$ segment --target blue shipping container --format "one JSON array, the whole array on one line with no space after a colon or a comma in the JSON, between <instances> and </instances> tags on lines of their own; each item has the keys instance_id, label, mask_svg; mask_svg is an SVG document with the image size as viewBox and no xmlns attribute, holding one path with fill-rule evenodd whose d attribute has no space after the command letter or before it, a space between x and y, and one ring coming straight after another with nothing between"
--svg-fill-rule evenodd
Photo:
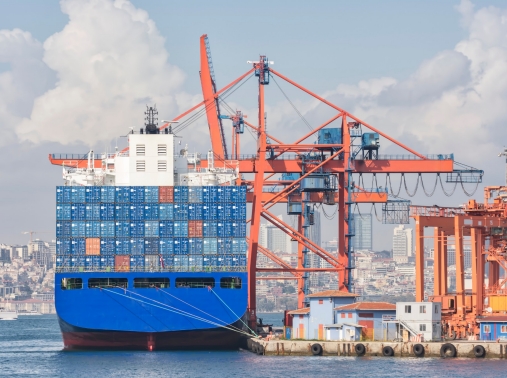
<instances>
[{"instance_id":1,"label":"blue shipping container","mask_svg":"<svg viewBox=\"0 0 507 378\"><path fill-rule=\"evenodd\" d=\"M222 238L218 238L217 241L217 254L222 255L226 254L226 240L228 239Z\"/></svg>"},{"instance_id":2,"label":"blue shipping container","mask_svg":"<svg viewBox=\"0 0 507 378\"><path fill-rule=\"evenodd\" d=\"M83 221L73 221L71 224L71 235L73 238L76 237L85 237L86 235L86 231L85 222Z\"/></svg>"},{"instance_id":3,"label":"blue shipping container","mask_svg":"<svg viewBox=\"0 0 507 378\"><path fill-rule=\"evenodd\" d=\"M174 253L175 255L179 255L188 254L188 238L180 237L175 237L174 240Z\"/></svg>"},{"instance_id":4,"label":"blue shipping container","mask_svg":"<svg viewBox=\"0 0 507 378\"><path fill-rule=\"evenodd\" d=\"M106 237L113 238L115 235L115 222L113 221L103 221L101 222L100 223L101 233L101 237Z\"/></svg>"},{"instance_id":5,"label":"blue shipping container","mask_svg":"<svg viewBox=\"0 0 507 378\"><path fill-rule=\"evenodd\" d=\"M130 267L131 271L144 271L145 261L145 260L144 256L131 256L130 263Z\"/></svg>"},{"instance_id":6,"label":"blue shipping container","mask_svg":"<svg viewBox=\"0 0 507 378\"><path fill-rule=\"evenodd\" d=\"M57 186L56 191L56 202L57 204L61 204L65 203L67 204L71 203L71 187L61 186Z\"/></svg>"},{"instance_id":7,"label":"blue shipping container","mask_svg":"<svg viewBox=\"0 0 507 378\"><path fill-rule=\"evenodd\" d=\"M114 255L115 253L116 247L116 243L114 238L110 238L108 237L106 238L101 238L100 243L100 254L103 255Z\"/></svg>"},{"instance_id":8,"label":"blue shipping container","mask_svg":"<svg viewBox=\"0 0 507 378\"><path fill-rule=\"evenodd\" d=\"M217 248L218 250L217 243L217 239L215 238L203 238L203 253L206 254L217 254Z\"/></svg>"},{"instance_id":9,"label":"blue shipping container","mask_svg":"<svg viewBox=\"0 0 507 378\"><path fill-rule=\"evenodd\" d=\"M100 187L96 186L89 186L85 187L85 199L86 203L94 203L96 204L101 202L101 194Z\"/></svg>"},{"instance_id":10,"label":"blue shipping container","mask_svg":"<svg viewBox=\"0 0 507 378\"><path fill-rule=\"evenodd\" d=\"M56 237L59 238L67 238L71 237L71 222L67 221L57 221L56 226Z\"/></svg>"},{"instance_id":11,"label":"blue shipping container","mask_svg":"<svg viewBox=\"0 0 507 378\"><path fill-rule=\"evenodd\" d=\"M203 201L203 187L197 186L192 186L188 188L188 202L191 203L202 203Z\"/></svg>"},{"instance_id":12,"label":"blue shipping container","mask_svg":"<svg viewBox=\"0 0 507 378\"><path fill-rule=\"evenodd\" d=\"M56 208L56 219L59 220L71 220L71 205L69 204L64 204L60 205L57 205Z\"/></svg>"},{"instance_id":13,"label":"blue shipping container","mask_svg":"<svg viewBox=\"0 0 507 378\"><path fill-rule=\"evenodd\" d=\"M128 186L118 186L113 188L115 188L115 201L113 202L120 203L129 203L131 202L130 197L130 187Z\"/></svg>"},{"instance_id":14,"label":"blue shipping container","mask_svg":"<svg viewBox=\"0 0 507 378\"><path fill-rule=\"evenodd\" d=\"M130 241L130 250L132 255L143 255L144 253L144 238L131 238Z\"/></svg>"},{"instance_id":15,"label":"blue shipping container","mask_svg":"<svg viewBox=\"0 0 507 378\"><path fill-rule=\"evenodd\" d=\"M203 194L203 202L206 203L216 203L218 199L217 194L217 187L215 186L206 186L202 188Z\"/></svg>"},{"instance_id":16,"label":"blue shipping container","mask_svg":"<svg viewBox=\"0 0 507 378\"><path fill-rule=\"evenodd\" d=\"M216 206L217 220L222 221L224 221L230 219L230 213L228 217L226 211L226 204L217 204Z\"/></svg>"},{"instance_id":17,"label":"blue shipping container","mask_svg":"<svg viewBox=\"0 0 507 378\"><path fill-rule=\"evenodd\" d=\"M102 270L109 271L113 269L115 265L115 259L114 255L110 255L108 256L100 256L100 269Z\"/></svg>"},{"instance_id":18,"label":"blue shipping container","mask_svg":"<svg viewBox=\"0 0 507 378\"><path fill-rule=\"evenodd\" d=\"M146 202L145 201L145 187L143 186L131 186L130 189L130 202L138 204Z\"/></svg>"},{"instance_id":19,"label":"blue shipping container","mask_svg":"<svg viewBox=\"0 0 507 378\"><path fill-rule=\"evenodd\" d=\"M159 252L164 255L170 255L174 254L173 242L173 238L167 237L163 237L159 239Z\"/></svg>"},{"instance_id":20,"label":"blue shipping container","mask_svg":"<svg viewBox=\"0 0 507 378\"><path fill-rule=\"evenodd\" d=\"M130 206L130 214L131 220L133 220L140 221L145 219L144 216L144 204L133 204L131 205Z\"/></svg>"},{"instance_id":21,"label":"blue shipping container","mask_svg":"<svg viewBox=\"0 0 507 378\"><path fill-rule=\"evenodd\" d=\"M191 220L202 220L203 218L203 204L199 203L190 203L188 206L188 219Z\"/></svg>"},{"instance_id":22,"label":"blue shipping container","mask_svg":"<svg viewBox=\"0 0 507 378\"><path fill-rule=\"evenodd\" d=\"M147 220L158 220L159 218L159 208L158 204L145 204L144 207L144 219Z\"/></svg>"},{"instance_id":23,"label":"blue shipping container","mask_svg":"<svg viewBox=\"0 0 507 378\"><path fill-rule=\"evenodd\" d=\"M201 238L189 238L188 241L188 245L189 245L188 249L188 253L191 254L202 254L203 252L203 239Z\"/></svg>"},{"instance_id":24,"label":"blue shipping container","mask_svg":"<svg viewBox=\"0 0 507 378\"><path fill-rule=\"evenodd\" d=\"M130 237L131 235L131 229L130 225L131 223L127 221L116 221L115 224L115 236L118 237Z\"/></svg>"},{"instance_id":25,"label":"blue shipping container","mask_svg":"<svg viewBox=\"0 0 507 378\"><path fill-rule=\"evenodd\" d=\"M113 221L115 218L115 205L113 204L101 204L100 207L100 219L102 220L109 221Z\"/></svg>"},{"instance_id":26,"label":"blue shipping container","mask_svg":"<svg viewBox=\"0 0 507 378\"><path fill-rule=\"evenodd\" d=\"M246 224L245 222L241 222L235 223L237 222L231 222L231 227L232 237L246 237Z\"/></svg>"},{"instance_id":27,"label":"blue shipping container","mask_svg":"<svg viewBox=\"0 0 507 378\"><path fill-rule=\"evenodd\" d=\"M213 221L204 221L203 224L203 236L206 237L217 237L217 222Z\"/></svg>"},{"instance_id":28,"label":"blue shipping container","mask_svg":"<svg viewBox=\"0 0 507 378\"><path fill-rule=\"evenodd\" d=\"M71 266L71 256L67 255L69 256L57 256L56 259L56 268L64 270L68 270Z\"/></svg>"},{"instance_id":29,"label":"blue shipping container","mask_svg":"<svg viewBox=\"0 0 507 378\"><path fill-rule=\"evenodd\" d=\"M85 220L100 220L100 209L101 205L99 204L87 204L85 207L86 216Z\"/></svg>"},{"instance_id":30,"label":"blue shipping container","mask_svg":"<svg viewBox=\"0 0 507 378\"><path fill-rule=\"evenodd\" d=\"M130 255L130 239L126 238L116 238L115 241L115 254L118 255Z\"/></svg>"},{"instance_id":31,"label":"blue shipping container","mask_svg":"<svg viewBox=\"0 0 507 378\"><path fill-rule=\"evenodd\" d=\"M145 202L148 203L158 203L159 201L159 188L156 186L146 186L145 188L144 186L145 196Z\"/></svg>"},{"instance_id":32,"label":"blue shipping container","mask_svg":"<svg viewBox=\"0 0 507 378\"><path fill-rule=\"evenodd\" d=\"M85 264L85 256L72 256L71 259L71 267L74 268L84 268Z\"/></svg>"},{"instance_id":33,"label":"blue shipping container","mask_svg":"<svg viewBox=\"0 0 507 378\"><path fill-rule=\"evenodd\" d=\"M220 203L226 203L226 192L225 187L223 187L219 186L218 188L217 186L217 202Z\"/></svg>"},{"instance_id":34,"label":"blue shipping container","mask_svg":"<svg viewBox=\"0 0 507 378\"><path fill-rule=\"evenodd\" d=\"M96 221L86 221L85 224L85 236L91 238L96 238L100 237L101 231L100 222Z\"/></svg>"},{"instance_id":35,"label":"blue shipping container","mask_svg":"<svg viewBox=\"0 0 507 378\"><path fill-rule=\"evenodd\" d=\"M173 212L174 220L188 220L189 218L189 205L185 203L175 203L173 208Z\"/></svg>"},{"instance_id":36,"label":"blue shipping container","mask_svg":"<svg viewBox=\"0 0 507 378\"><path fill-rule=\"evenodd\" d=\"M71 199L72 203L85 203L86 201L85 188L84 186L74 186L76 187L71 187Z\"/></svg>"},{"instance_id":37,"label":"blue shipping container","mask_svg":"<svg viewBox=\"0 0 507 378\"><path fill-rule=\"evenodd\" d=\"M86 209L85 204L77 203L71 205L71 219L74 220L86 220Z\"/></svg>"},{"instance_id":38,"label":"blue shipping container","mask_svg":"<svg viewBox=\"0 0 507 378\"><path fill-rule=\"evenodd\" d=\"M162 266L166 269L168 269L172 268L174 263L173 258L174 257L173 255L161 254L162 261L161 266Z\"/></svg>"},{"instance_id":39,"label":"blue shipping container","mask_svg":"<svg viewBox=\"0 0 507 378\"><path fill-rule=\"evenodd\" d=\"M172 220L174 219L173 212L173 204L167 203L162 203L160 204L159 205L159 214L160 220Z\"/></svg>"},{"instance_id":40,"label":"blue shipping container","mask_svg":"<svg viewBox=\"0 0 507 378\"><path fill-rule=\"evenodd\" d=\"M112 186L102 186L101 188L100 186L101 198L101 202L104 203L114 203L115 199L116 187Z\"/></svg>"},{"instance_id":41,"label":"blue shipping container","mask_svg":"<svg viewBox=\"0 0 507 378\"><path fill-rule=\"evenodd\" d=\"M188 221L174 221L173 226L173 235L176 237L188 237Z\"/></svg>"},{"instance_id":42,"label":"blue shipping container","mask_svg":"<svg viewBox=\"0 0 507 378\"><path fill-rule=\"evenodd\" d=\"M188 201L188 186L175 186L174 189L174 202L177 203L187 203Z\"/></svg>"},{"instance_id":43,"label":"blue shipping container","mask_svg":"<svg viewBox=\"0 0 507 378\"><path fill-rule=\"evenodd\" d=\"M151 255L155 254L159 254L159 238L155 238L151 237L149 238L145 238L145 254L151 254Z\"/></svg>"},{"instance_id":44,"label":"blue shipping container","mask_svg":"<svg viewBox=\"0 0 507 378\"><path fill-rule=\"evenodd\" d=\"M145 233L145 223L142 221L133 221L129 223L130 227L130 235L133 237L144 237Z\"/></svg>"},{"instance_id":45,"label":"blue shipping container","mask_svg":"<svg viewBox=\"0 0 507 378\"><path fill-rule=\"evenodd\" d=\"M100 268L100 256L86 256L85 259L85 270L94 271L98 271Z\"/></svg>"},{"instance_id":46,"label":"blue shipping container","mask_svg":"<svg viewBox=\"0 0 507 378\"><path fill-rule=\"evenodd\" d=\"M159 224L159 233L160 237L171 237L175 234L174 233L173 221L160 221Z\"/></svg>"},{"instance_id":47,"label":"blue shipping container","mask_svg":"<svg viewBox=\"0 0 507 378\"><path fill-rule=\"evenodd\" d=\"M114 219L119 220L130 220L130 205L128 204L116 204L114 207Z\"/></svg>"},{"instance_id":48,"label":"blue shipping container","mask_svg":"<svg viewBox=\"0 0 507 378\"><path fill-rule=\"evenodd\" d=\"M71 254L74 255L85 255L86 249L86 243L84 238L73 238L71 241Z\"/></svg>"},{"instance_id":49,"label":"blue shipping container","mask_svg":"<svg viewBox=\"0 0 507 378\"><path fill-rule=\"evenodd\" d=\"M189 261L188 262L189 270L192 271L201 271L203 267L203 256L201 255L189 255L188 258Z\"/></svg>"},{"instance_id":50,"label":"blue shipping container","mask_svg":"<svg viewBox=\"0 0 507 378\"><path fill-rule=\"evenodd\" d=\"M144 236L147 237L159 237L159 221L146 221L145 224L145 230Z\"/></svg>"},{"instance_id":51,"label":"blue shipping container","mask_svg":"<svg viewBox=\"0 0 507 378\"><path fill-rule=\"evenodd\" d=\"M215 204L207 203L203 205L203 220L216 221L217 219L217 207L219 207Z\"/></svg>"},{"instance_id":52,"label":"blue shipping container","mask_svg":"<svg viewBox=\"0 0 507 378\"><path fill-rule=\"evenodd\" d=\"M70 255L71 253L71 240L72 239L68 238L63 239L58 239L56 242L56 254L59 255Z\"/></svg>"}]
</instances>

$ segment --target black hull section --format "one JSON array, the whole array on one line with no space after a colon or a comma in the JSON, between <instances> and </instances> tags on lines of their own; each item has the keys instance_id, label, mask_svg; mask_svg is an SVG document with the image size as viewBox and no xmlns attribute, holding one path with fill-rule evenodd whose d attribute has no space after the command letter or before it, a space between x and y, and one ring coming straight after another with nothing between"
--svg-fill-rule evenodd
<instances>
[{"instance_id":1,"label":"black hull section","mask_svg":"<svg viewBox=\"0 0 507 378\"><path fill-rule=\"evenodd\" d=\"M151 333L147 332L107 331L81 328L72 325L59 318L59 322L62 334L65 350L146 350L150 351L161 350L233 350L246 346L246 335L223 328L184 331L156 332ZM243 325L240 320L231 326L241 329Z\"/></svg>"}]
</instances>

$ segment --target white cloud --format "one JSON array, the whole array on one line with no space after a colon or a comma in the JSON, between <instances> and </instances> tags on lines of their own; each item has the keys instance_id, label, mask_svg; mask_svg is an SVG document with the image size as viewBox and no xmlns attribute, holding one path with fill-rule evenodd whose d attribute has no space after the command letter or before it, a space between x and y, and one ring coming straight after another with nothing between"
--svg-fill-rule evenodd
<instances>
[{"instance_id":1,"label":"white cloud","mask_svg":"<svg viewBox=\"0 0 507 378\"><path fill-rule=\"evenodd\" d=\"M110 141L128 130L128 126L142 126L144 105L156 103L162 119L177 112L178 105L175 95L184 79L184 72L168 63L168 54L164 47L164 39L146 12L136 8L127 0L64 0L61 4L62 11L69 16L69 21L62 31L51 36L44 43L43 61L58 75L57 85L36 99L30 116L25 118L15 130L20 139L34 142L55 141L64 144L83 142L91 146L100 141Z\"/></svg>"}]
</instances>

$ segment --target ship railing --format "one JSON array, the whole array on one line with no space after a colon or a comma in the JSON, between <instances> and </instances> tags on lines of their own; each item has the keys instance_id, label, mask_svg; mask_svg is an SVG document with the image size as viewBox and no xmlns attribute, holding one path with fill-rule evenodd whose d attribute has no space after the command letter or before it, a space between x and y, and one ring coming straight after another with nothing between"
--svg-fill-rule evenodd
<instances>
[{"instance_id":1,"label":"ship railing","mask_svg":"<svg viewBox=\"0 0 507 378\"><path fill-rule=\"evenodd\" d=\"M113 267L100 268L84 267L58 267L54 270L58 273L68 273L91 272L103 273L106 272L118 273L139 272L153 273L160 272L180 272L184 273L197 272L246 272L246 266L221 266L201 267L199 266L189 267L167 266L163 268L161 267L156 268L146 267L131 267L128 269L124 267L119 267L117 270Z\"/></svg>"}]
</instances>

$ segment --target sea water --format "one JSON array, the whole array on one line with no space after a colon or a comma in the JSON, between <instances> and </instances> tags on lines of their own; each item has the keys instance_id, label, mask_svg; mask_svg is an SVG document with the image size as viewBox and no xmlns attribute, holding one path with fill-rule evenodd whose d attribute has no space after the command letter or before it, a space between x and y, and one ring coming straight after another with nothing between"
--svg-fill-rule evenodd
<instances>
[{"instance_id":1,"label":"sea water","mask_svg":"<svg viewBox=\"0 0 507 378\"><path fill-rule=\"evenodd\" d=\"M245 350L231 351L213 351L109 352L62 352L63 345L56 315L37 316L21 317L16 321L0 321L0 376L11 377L63 377L67 378L116 377L126 378L133 377L191 377L214 378L239 377L380 377L507 377L507 361L498 359L466 359L361 357L322 357L258 356ZM265 323L280 325L283 314L262 314Z\"/></svg>"}]
</instances>

